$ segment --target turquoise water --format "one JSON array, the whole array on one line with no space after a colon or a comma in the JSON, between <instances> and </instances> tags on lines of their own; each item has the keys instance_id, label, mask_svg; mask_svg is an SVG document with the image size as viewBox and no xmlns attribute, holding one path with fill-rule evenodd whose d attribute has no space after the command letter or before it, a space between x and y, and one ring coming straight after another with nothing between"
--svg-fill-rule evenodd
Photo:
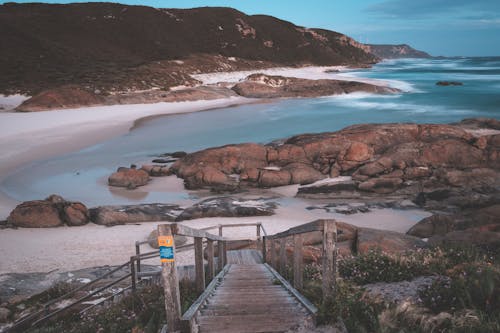
<instances>
[{"instance_id":1,"label":"turquoise water","mask_svg":"<svg viewBox=\"0 0 500 333\"><path fill-rule=\"evenodd\" d=\"M413 122L422 123L449 123L472 117L487 117L500 119L500 57L493 58L427 59L407 59L382 62L371 69L354 71L346 75L387 80L394 86L405 91L401 94L380 96L365 94L355 94L343 96L308 99L290 99L267 104L248 105L203 112L154 118L144 121L141 126L127 134L80 151L44 161L39 161L13 173L0 185L0 189L15 199L26 200L42 198L53 193L58 193L69 199L82 201L89 205L137 202L168 202L186 198L186 194L163 192L146 192L135 199L125 198L109 191L105 183L107 176L119 166L148 161L155 155L176 150L194 151L209 147L242 142L258 142L263 143L301 133L332 131L357 123ZM440 87L434 84L441 80L463 82L463 86Z\"/></svg>"}]
</instances>

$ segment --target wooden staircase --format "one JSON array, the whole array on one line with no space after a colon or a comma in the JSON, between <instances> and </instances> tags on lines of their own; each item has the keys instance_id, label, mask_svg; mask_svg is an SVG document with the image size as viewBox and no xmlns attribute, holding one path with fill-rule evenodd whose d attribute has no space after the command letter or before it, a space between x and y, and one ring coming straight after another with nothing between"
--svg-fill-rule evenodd
<instances>
[{"instance_id":1,"label":"wooden staircase","mask_svg":"<svg viewBox=\"0 0 500 333\"><path fill-rule=\"evenodd\" d=\"M191 325L197 328L190 331L227 333L274 332L287 332L300 327L308 327L314 324L314 319L307 307L296 297L298 293L277 273L266 264L230 264L225 271L223 277L218 280L210 291L207 288L207 296L195 315Z\"/></svg>"}]
</instances>

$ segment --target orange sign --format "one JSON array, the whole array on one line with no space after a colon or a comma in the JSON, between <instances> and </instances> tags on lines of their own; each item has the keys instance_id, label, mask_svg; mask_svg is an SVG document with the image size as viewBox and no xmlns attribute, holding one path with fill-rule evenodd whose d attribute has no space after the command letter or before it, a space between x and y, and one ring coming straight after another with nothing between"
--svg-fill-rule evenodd
<instances>
[{"instance_id":1,"label":"orange sign","mask_svg":"<svg viewBox=\"0 0 500 333\"><path fill-rule=\"evenodd\" d=\"M170 263L175 261L174 258L174 241L173 236L159 236L158 239L159 248L160 252L160 259L162 263Z\"/></svg>"}]
</instances>

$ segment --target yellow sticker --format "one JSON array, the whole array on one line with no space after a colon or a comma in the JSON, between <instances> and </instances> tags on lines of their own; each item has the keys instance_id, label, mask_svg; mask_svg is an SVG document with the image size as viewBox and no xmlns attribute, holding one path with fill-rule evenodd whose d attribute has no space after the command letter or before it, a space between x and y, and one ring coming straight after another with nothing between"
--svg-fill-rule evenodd
<instances>
[{"instance_id":1,"label":"yellow sticker","mask_svg":"<svg viewBox=\"0 0 500 333\"><path fill-rule=\"evenodd\" d=\"M159 236L158 239L158 245L161 246L165 246L170 247L174 245L174 240L173 236Z\"/></svg>"}]
</instances>

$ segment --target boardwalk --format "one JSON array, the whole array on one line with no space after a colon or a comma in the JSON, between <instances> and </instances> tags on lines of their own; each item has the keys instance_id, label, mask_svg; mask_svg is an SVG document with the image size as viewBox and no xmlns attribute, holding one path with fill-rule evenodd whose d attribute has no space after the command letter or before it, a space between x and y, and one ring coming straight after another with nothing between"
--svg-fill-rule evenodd
<instances>
[{"instance_id":1,"label":"boardwalk","mask_svg":"<svg viewBox=\"0 0 500 333\"><path fill-rule=\"evenodd\" d=\"M231 264L225 276L207 300L205 305L201 307L196 319L200 333L209 332L231 333L258 332L286 332L300 326L312 324L312 318L307 311L276 278L264 264Z\"/></svg>"}]
</instances>

